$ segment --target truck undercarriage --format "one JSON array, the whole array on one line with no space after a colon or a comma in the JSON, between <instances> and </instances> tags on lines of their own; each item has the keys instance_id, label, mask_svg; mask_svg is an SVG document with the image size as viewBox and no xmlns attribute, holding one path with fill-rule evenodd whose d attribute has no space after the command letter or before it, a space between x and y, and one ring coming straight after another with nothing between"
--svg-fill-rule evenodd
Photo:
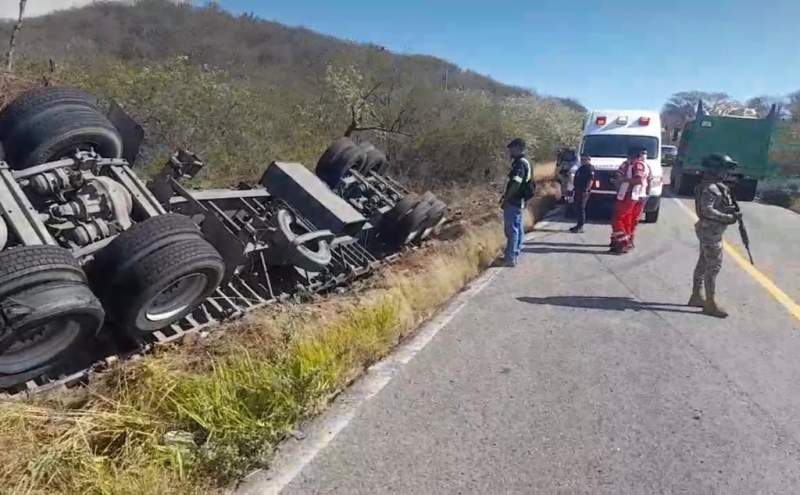
<instances>
[{"instance_id":1,"label":"truck undercarriage","mask_svg":"<svg viewBox=\"0 0 800 495\"><path fill-rule=\"evenodd\" d=\"M231 189L193 190L183 185L205 167L200 158L183 149L175 153L161 170L145 184L131 168L143 135L140 128L113 102L105 113L92 95L68 88L43 88L20 97L0 113L0 138L7 153L0 165L0 394L12 395L79 383L114 361L142 353L155 344L175 341L273 302L297 296L328 291L371 273L380 263L392 260L405 246L425 240L445 221L446 205L429 193L418 197L386 175L389 160L369 143L357 145L345 137L332 144L317 164L316 174L297 163L271 162L258 182Z\"/></svg>"}]
</instances>

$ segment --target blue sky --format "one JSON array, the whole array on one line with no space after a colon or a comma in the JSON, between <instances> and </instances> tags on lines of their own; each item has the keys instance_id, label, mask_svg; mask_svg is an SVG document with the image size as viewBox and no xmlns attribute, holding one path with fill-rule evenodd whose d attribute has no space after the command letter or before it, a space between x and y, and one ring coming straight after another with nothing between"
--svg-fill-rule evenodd
<instances>
[{"instance_id":1,"label":"blue sky","mask_svg":"<svg viewBox=\"0 0 800 495\"><path fill-rule=\"evenodd\" d=\"M779 95L800 89L800 0L539 0L441 0L437 1L413 0L220 0L222 7L235 12L252 12L264 18L292 25L300 25L342 38L379 44L397 52L433 54L504 82L530 88L545 94L576 97L588 107L630 107L659 108L672 92L695 89L726 92L739 99L762 94Z\"/></svg>"}]
</instances>

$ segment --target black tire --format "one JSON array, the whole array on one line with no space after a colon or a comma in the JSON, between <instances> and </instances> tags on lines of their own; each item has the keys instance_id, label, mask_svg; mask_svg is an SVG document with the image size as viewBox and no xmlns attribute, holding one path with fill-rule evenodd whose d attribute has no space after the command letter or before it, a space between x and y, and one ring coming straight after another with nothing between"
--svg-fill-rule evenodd
<instances>
[{"instance_id":1,"label":"black tire","mask_svg":"<svg viewBox=\"0 0 800 495\"><path fill-rule=\"evenodd\" d=\"M98 100L95 96L78 89L67 87L41 87L26 92L16 98L0 112L0 140L4 139L17 125L34 115L54 107L64 105L77 105L95 109L99 109Z\"/></svg>"},{"instance_id":2,"label":"black tire","mask_svg":"<svg viewBox=\"0 0 800 495\"><path fill-rule=\"evenodd\" d=\"M7 242L8 238L8 229L5 222L1 216L0 218L0 252L4 248Z\"/></svg>"},{"instance_id":3,"label":"black tire","mask_svg":"<svg viewBox=\"0 0 800 495\"><path fill-rule=\"evenodd\" d=\"M382 162L379 166L372 170L373 174L381 175L383 176L387 175L389 171L391 168L391 164L388 160L388 157L386 160Z\"/></svg>"},{"instance_id":4,"label":"black tire","mask_svg":"<svg viewBox=\"0 0 800 495\"><path fill-rule=\"evenodd\" d=\"M221 256L203 237L199 227L188 217L176 214L166 214L150 218L133 226L118 236L106 247L98 253L90 269L90 278L110 316L120 329L136 340L140 340L150 333L166 327L188 314L218 286L224 276L225 266ZM154 297L193 273L205 278L202 283L197 276L190 287L177 286L173 289L180 289L175 297L186 299L172 302L179 306L168 312L162 311L160 317L145 314ZM194 291L194 295L188 297L187 292Z\"/></svg>"},{"instance_id":5,"label":"black tire","mask_svg":"<svg viewBox=\"0 0 800 495\"><path fill-rule=\"evenodd\" d=\"M660 208L657 209L649 212L645 211L645 223L655 223L658 221L660 210Z\"/></svg>"},{"instance_id":6,"label":"black tire","mask_svg":"<svg viewBox=\"0 0 800 495\"><path fill-rule=\"evenodd\" d=\"M53 281L74 283L78 284L86 282L86 276L77 261L68 250L55 246L40 246L23 246L0 252L0 301L22 290Z\"/></svg>"},{"instance_id":7,"label":"black tire","mask_svg":"<svg viewBox=\"0 0 800 495\"><path fill-rule=\"evenodd\" d=\"M409 233L410 237L407 238L405 242L408 243L416 240L420 240L425 231L429 226L432 220L431 215L436 202L438 201L434 193L427 191L421 196L419 203L406 215L401 218L401 225L404 231L407 223L413 230ZM416 226L417 219L413 215L419 215L418 211L425 211L424 217Z\"/></svg>"},{"instance_id":8,"label":"black tire","mask_svg":"<svg viewBox=\"0 0 800 495\"><path fill-rule=\"evenodd\" d=\"M108 282L108 274L114 271L124 271L140 257L174 243L187 240L203 238L200 228L191 218L178 214L171 213L153 217L135 224L115 238L108 246L97 253L94 260L89 267L89 278L93 285L99 288L98 292L106 290L104 282Z\"/></svg>"},{"instance_id":9,"label":"black tire","mask_svg":"<svg viewBox=\"0 0 800 495\"><path fill-rule=\"evenodd\" d=\"M411 242L422 232L422 228L428 217L430 211L433 205L429 202L420 202L406 215L400 221L395 240L403 244L407 244Z\"/></svg>"},{"instance_id":10,"label":"black tire","mask_svg":"<svg viewBox=\"0 0 800 495\"><path fill-rule=\"evenodd\" d=\"M120 158L123 152L123 143L119 132L102 113L97 110L78 105L61 105L38 113L16 125L4 142L8 163L13 169L20 170L65 157L77 150L87 150L92 149L104 158Z\"/></svg>"},{"instance_id":11,"label":"black tire","mask_svg":"<svg viewBox=\"0 0 800 495\"><path fill-rule=\"evenodd\" d=\"M71 357L86 340L97 333L104 320L104 312L100 303L88 287L84 273L69 251L55 246L27 246L10 249L0 254L0 311L3 315L4 325L0 332L0 381L8 387L18 378L24 382L32 370L44 372L56 367Z\"/></svg>"},{"instance_id":12,"label":"black tire","mask_svg":"<svg viewBox=\"0 0 800 495\"><path fill-rule=\"evenodd\" d=\"M432 202L426 220L420 228L420 233L418 237L419 240L425 240L432 234L434 229L444 220L446 214L447 208L446 204L440 200L436 199Z\"/></svg>"},{"instance_id":13,"label":"black tire","mask_svg":"<svg viewBox=\"0 0 800 495\"><path fill-rule=\"evenodd\" d=\"M365 152L365 160L357 170L359 172L363 174L369 173L367 166L369 158L370 152L374 153L377 149L371 142L366 141L357 145Z\"/></svg>"},{"instance_id":14,"label":"black tire","mask_svg":"<svg viewBox=\"0 0 800 495\"><path fill-rule=\"evenodd\" d=\"M343 137L334 142L325 152L319 160L315 171L317 176L325 182L329 187L334 188L351 168L359 169L363 167L364 162L366 158L366 152L349 138Z\"/></svg>"},{"instance_id":15,"label":"black tire","mask_svg":"<svg viewBox=\"0 0 800 495\"><path fill-rule=\"evenodd\" d=\"M139 257L136 262L120 270L109 272L110 290L104 294L103 301L111 319L118 327L135 340L140 341L150 333L167 327L193 311L219 286L225 271L224 261L215 248L202 238L195 238L172 243Z\"/></svg>"},{"instance_id":16,"label":"black tire","mask_svg":"<svg viewBox=\"0 0 800 495\"><path fill-rule=\"evenodd\" d=\"M695 188L698 182L698 178L694 175L678 172L676 175L676 183L673 187L673 189L679 196L693 196Z\"/></svg>"},{"instance_id":17,"label":"black tire","mask_svg":"<svg viewBox=\"0 0 800 495\"><path fill-rule=\"evenodd\" d=\"M364 163L360 170L365 175L373 171L380 174L380 171L385 170L388 166L388 161L384 153L370 144L368 147L361 146L365 149L366 154Z\"/></svg>"},{"instance_id":18,"label":"black tire","mask_svg":"<svg viewBox=\"0 0 800 495\"><path fill-rule=\"evenodd\" d=\"M434 193L430 191L426 191L421 197L421 201L426 202L432 203L437 199Z\"/></svg>"},{"instance_id":19,"label":"black tire","mask_svg":"<svg viewBox=\"0 0 800 495\"><path fill-rule=\"evenodd\" d=\"M411 211L421 200L419 196L411 192L399 200L385 215L381 223L391 224L394 225L403 217Z\"/></svg>"},{"instance_id":20,"label":"black tire","mask_svg":"<svg viewBox=\"0 0 800 495\"><path fill-rule=\"evenodd\" d=\"M318 176L322 173L327 172L330 163L346 149L356 144L349 138L342 137L333 142L324 152L318 161L315 171Z\"/></svg>"},{"instance_id":21,"label":"black tire","mask_svg":"<svg viewBox=\"0 0 800 495\"><path fill-rule=\"evenodd\" d=\"M737 201L752 201L755 199L757 191L757 180L749 179L743 179L736 183L734 190L734 195Z\"/></svg>"}]
</instances>

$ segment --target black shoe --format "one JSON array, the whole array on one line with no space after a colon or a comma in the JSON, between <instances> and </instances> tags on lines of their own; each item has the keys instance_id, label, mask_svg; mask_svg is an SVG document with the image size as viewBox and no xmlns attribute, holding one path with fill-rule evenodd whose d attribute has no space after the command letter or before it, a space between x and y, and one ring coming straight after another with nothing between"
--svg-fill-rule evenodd
<instances>
[{"instance_id":1,"label":"black shoe","mask_svg":"<svg viewBox=\"0 0 800 495\"><path fill-rule=\"evenodd\" d=\"M573 233L584 233L584 231L582 227L575 226L575 227L570 228L569 231Z\"/></svg>"}]
</instances>

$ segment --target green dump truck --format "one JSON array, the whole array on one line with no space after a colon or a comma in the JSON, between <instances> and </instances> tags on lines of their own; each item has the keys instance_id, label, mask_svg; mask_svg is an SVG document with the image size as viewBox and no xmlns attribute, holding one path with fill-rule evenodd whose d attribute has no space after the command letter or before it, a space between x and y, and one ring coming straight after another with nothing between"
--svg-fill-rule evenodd
<instances>
[{"instance_id":1,"label":"green dump truck","mask_svg":"<svg viewBox=\"0 0 800 495\"><path fill-rule=\"evenodd\" d=\"M777 110L774 105L766 118L761 119L748 117L710 115L704 110L702 101L699 101L695 119L687 123L680 135L677 158L671 172L672 191L680 195L691 195L700 178L702 158L712 153L725 153L740 163L734 174L736 181L734 189L737 200L750 201L755 198L758 181L775 173L774 167L769 160L770 144L778 117ZM678 130L672 136L674 141L678 140Z\"/></svg>"}]
</instances>

